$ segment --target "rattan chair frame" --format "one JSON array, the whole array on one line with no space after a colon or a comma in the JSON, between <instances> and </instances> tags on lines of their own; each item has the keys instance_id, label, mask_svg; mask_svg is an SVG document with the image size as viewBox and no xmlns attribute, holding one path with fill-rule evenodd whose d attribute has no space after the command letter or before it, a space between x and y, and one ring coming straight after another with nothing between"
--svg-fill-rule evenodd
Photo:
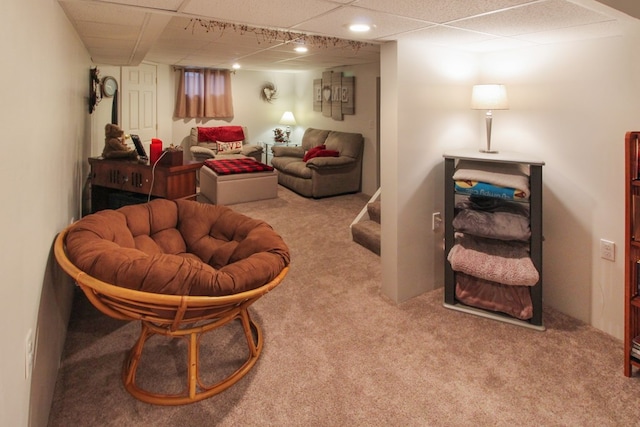
<instances>
[{"instance_id":1,"label":"rattan chair frame","mask_svg":"<svg viewBox=\"0 0 640 427\"><path fill-rule=\"evenodd\" d=\"M262 351L264 340L260 326L252 320L248 309L254 302L281 283L289 269L288 265L272 280L259 288L231 295L221 296L185 296L151 293L124 288L98 280L75 266L68 258L65 246L65 239L70 227L66 227L57 237L54 246L54 255L59 265L75 282L82 290L90 302L99 310L112 318L129 321L140 321L141 331L138 340L131 349L123 364L122 377L125 389L136 398L147 403L162 405L181 405L195 402L208 398L229 388L247 374L256 363ZM185 389L178 393L168 394L148 391L136 385L136 376L145 342L154 335L162 335L174 338L183 338L188 340L187 361L187 377ZM241 323L249 350L247 360L234 372L213 385L205 385L199 376L199 346L202 334L227 324L237 318Z\"/></svg>"}]
</instances>

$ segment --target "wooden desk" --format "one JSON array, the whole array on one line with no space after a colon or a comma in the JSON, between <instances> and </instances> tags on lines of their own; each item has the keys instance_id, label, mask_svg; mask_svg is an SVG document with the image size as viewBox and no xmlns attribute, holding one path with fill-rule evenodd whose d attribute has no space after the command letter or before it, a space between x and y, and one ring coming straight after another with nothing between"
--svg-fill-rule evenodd
<instances>
[{"instance_id":1,"label":"wooden desk","mask_svg":"<svg viewBox=\"0 0 640 427\"><path fill-rule=\"evenodd\" d=\"M88 158L91 169L91 207L93 212L119 206L113 206L113 198L129 194L134 198L143 199L150 194L152 198L158 198L175 199L191 197L195 197L197 190L196 172L202 166L203 162L193 162L177 166L164 166L156 165L155 170L150 164L142 164L128 160L109 160L101 158Z\"/></svg>"}]
</instances>

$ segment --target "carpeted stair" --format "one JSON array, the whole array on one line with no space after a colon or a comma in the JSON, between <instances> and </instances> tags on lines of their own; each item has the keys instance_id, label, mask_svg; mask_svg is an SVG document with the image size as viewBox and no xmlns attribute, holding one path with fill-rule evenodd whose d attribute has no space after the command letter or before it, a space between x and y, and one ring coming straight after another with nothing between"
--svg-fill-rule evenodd
<instances>
[{"instance_id":1,"label":"carpeted stair","mask_svg":"<svg viewBox=\"0 0 640 427\"><path fill-rule=\"evenodd\" d=\"M380 256L381 248L381 224L380 220L381 214L381 203L379 199L375 201L368 203L367 208L369 219L364 219L357 223L352 225L351 229L353 241L359 244Z\"/></svg>"}]
</instances>

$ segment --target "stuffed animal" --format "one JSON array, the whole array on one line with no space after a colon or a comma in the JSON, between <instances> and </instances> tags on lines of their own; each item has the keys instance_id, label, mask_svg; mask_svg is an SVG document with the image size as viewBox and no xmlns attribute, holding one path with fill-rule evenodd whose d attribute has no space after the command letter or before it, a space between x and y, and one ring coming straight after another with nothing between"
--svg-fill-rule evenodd
<instances>
[{"instance_id":1,"label":"stuffed animal","mask_svg":"<svg viewBox=\"0 0 640 427\"><path fill-rule=\"evenodd\" d=\"M135 150L129 148L124 142L125 139L123 130L119 126L109 123L105 127L105 145L103 150L102 157L108 159L124 159L139 160L137 153Z\"/></svg>"}]
</instances>

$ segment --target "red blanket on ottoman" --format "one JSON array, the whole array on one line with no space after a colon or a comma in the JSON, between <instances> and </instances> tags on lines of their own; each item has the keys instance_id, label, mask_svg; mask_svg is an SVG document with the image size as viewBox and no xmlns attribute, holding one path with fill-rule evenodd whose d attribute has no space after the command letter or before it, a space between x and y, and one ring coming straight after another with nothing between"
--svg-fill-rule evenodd
<instances>
[{"instance_id":1,"label":"red blanket on ottoman","mask_svg":"<svg viewBox=\"0 0 640 427\"><path fill-rule=\"evenodd\" d=\"M217 175L226 175L233 174L257 172L272 171L273 167L259 162L252 158L243 158L241 159L209 159L204 162L205 165L214 171Z\"/></svg>"}]
</instances>

